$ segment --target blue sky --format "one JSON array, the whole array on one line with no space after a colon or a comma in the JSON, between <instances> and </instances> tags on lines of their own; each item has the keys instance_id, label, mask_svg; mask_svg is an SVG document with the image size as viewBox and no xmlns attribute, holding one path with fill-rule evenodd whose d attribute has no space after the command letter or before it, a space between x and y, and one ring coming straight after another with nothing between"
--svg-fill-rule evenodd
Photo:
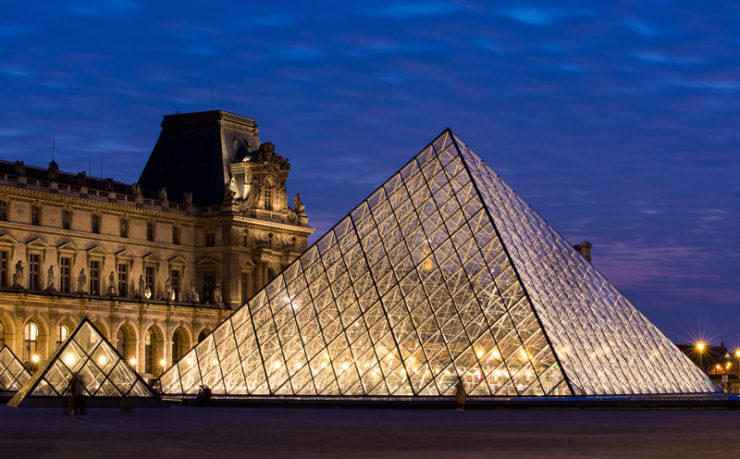
<instances>
[{"instance_id":1,"label":"blue sky","mask_svg":"<svg viewBox=\"0 0 740 459\"><path fill-rule=\"evenodd\" d=\"M735 2L642 1L638 2L266 2L152 2L103 0L95 2L14 2L5 6L0 22L0 159L47 165L52 137L57 141L56 159L63 171L88 169L88 147L93 151L93 175L99 175L102 156L103 175L134 183L156 141L163 114L207 110L212 106L258 119L262 141L272 141L293 166L288 192L300 191L319 236L443 129L449 125L570 241L591 240L595 265L674 341L700 338L740 346L738 221L740 156L740 6Z\"/></svg>"}]
</instances>

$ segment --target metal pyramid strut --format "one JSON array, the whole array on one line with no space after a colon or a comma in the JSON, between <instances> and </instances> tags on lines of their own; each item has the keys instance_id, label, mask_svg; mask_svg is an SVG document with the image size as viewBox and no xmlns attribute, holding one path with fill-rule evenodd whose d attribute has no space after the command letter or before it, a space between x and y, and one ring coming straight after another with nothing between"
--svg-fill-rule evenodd
<instances>
[{"instance_id":1,"label":"metal pyramid strut","mask_svg":"<svg viewBox=\"0 0 740 459\"><path fill-rule=\"evenodd\" d=\"M22 387L8 403L9 406L17 407L30 397L55 397L67 395L72 376L76 374L80 376L85 386L85 395L92 397L108 397L159 398L86 317L70 336Z\"/></svg>"},{"instance_id":2,"label":"metal pyramid strut","mask_svg":"<svg viewBox=\"0 0 740 459\"><path fill-rule=\"evenodd\" d=\"M0 351L0 392L14 392L19 390L32 376L21 362L10 349L6 344Z\"/></svg>"},{"instance_id":3,"label":"metal pyramid strut","mask_svg":"<svg viewBox=\"0 0 740 459\"><path fill-rule=\"evenodd\" d=\"M536 213L503 180L450 130L446 130L307 250L255 296L161 376L158 386L164 395L196 394L201 384L210 387L214 395L359 396L442 396L454 394L456 381L462 380L468 395L486 397L704 393L718 390L707 377Z\"/></svg>"}]
</instances>

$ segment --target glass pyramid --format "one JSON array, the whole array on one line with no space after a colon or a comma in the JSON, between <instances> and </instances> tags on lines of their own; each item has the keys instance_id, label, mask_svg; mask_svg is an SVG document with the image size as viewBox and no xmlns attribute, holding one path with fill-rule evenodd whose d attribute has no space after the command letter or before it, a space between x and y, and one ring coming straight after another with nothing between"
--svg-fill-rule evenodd
<instances>
[{"instance_id":1,"label":"glass pyramid","mask_svg":"<svg viewBox=\"0 0 740 459\"><path fill-rule=\"evenodd\" d=\"M159 389L166 395L195 394L205 384L216 395L361 396L451 396L460 377L469 396L544 396L701 393L719 391L708 378L526 203L492 169L447 129L214 331L161 376Z\"/></svg>"},{"instance_id":2,"label":"glass pyramid","mask_svg":"<svg viewBox=\"0 0 740 459\"><path fill-rule=\"evenodd\" d=\"M0 392L14 392L19 390L32 376L21 362L10 349L6 344L0 351Z\"/></svg>"},{"instance_id":3,"label":"glass pyramid","mask_svg":"<svg viewBox=\"0 0 740 459\"><path fill-rule=\"evenodd\" d=\"M64 396L68 394L70 382L74 374L79 374L85 386L85 395L92 397L120 397L125 396L135 398L158 397L133 369L125 361L116 350L86 317L58 350L41 366L8 403L9 406L18 407L26 397L51 397Z\"/></svg>"}]
</instances>

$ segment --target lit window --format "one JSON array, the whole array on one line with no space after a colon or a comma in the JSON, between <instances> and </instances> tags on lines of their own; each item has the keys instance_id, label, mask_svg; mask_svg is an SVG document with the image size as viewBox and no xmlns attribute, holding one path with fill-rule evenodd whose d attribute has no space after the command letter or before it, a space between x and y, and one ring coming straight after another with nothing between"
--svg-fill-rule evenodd
<instances>
[{"instance_id":1,"label":"lit window","mask_svg":"<svg viewBox=\"0 0 740 459\"><path fill-rule=\"evenodd\" d=\"M60 291L64 293L69 293L71 289L71 258L67 257L60 257Z\"/></svg>"},{"instance_id":2,"label":"lit window","mask_svg":"<svg viewBox=\"0 0 740 459\"><path fill-rule=\"evenodd\" d=\"M59 325L57 345L60 345L66 341L69 336L70 331L68 326L66 325Z\"/></svg>"},{"instance_id":3,"label":"lit window","mask_svg":"<svg viewBox=\"0 0 740 459\"><path fill-rule=\"evenodd\" d=\"M272 201L271 188L267 186L264 190L264 208L267 210L273 210Z\"/></svg>"},{"instance_id":4,"label":"lit window","mask_svg":"<svg viewBox=\"0 0 740 459\"><path fill-rule=\"evenodd\" d=\"M26 362L30 362L33 360L33 356L37 355L38 328L36 324L32 322L26 324L24 331L24 359Z\"/></svg>"}]
</instances>

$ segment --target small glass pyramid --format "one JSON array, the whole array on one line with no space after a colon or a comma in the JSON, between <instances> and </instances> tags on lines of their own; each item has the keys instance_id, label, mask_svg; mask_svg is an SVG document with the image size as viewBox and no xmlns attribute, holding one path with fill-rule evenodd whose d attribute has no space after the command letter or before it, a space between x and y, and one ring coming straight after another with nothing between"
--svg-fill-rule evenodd
<instances>
[{"instance_id":1,"label":"small glass pyramid","mask_svg":"<svg viewBox=\"0 0 740 459\"><path fill-rule=\"evenodd\" d=\"M0 351L0 392L14 392L19 390L31 377L30 373L10 349L6 344Z\"/></svg>"},{"instance_id":2,"label":"small glass pyramid","mask_svg":"<svg viewBox=\"0 0 740 459\"><path fill-rule=\"evenodd\" d=\"M201 384L210 387L214 395L356 396L445 396L453 394L459 377L469 396L542 396L709 393L719 390L709 379L462 141L447 129L274 279L159 378L160 392L171 395L195 394Z\"/></svg>"},{"instance_id":3,"label":"small glass pyramid","mask_svg":"<svg viewBox=\"0 0 740 459\"><path fill-rule=\"evenodd\" d=\"M85 396L96 397L123 397L142 398L158 397L133 369L125 361L116 350L93 325L86 317L70 336L54 354L41 366L8 403L9 406L18 407L26 397L54 397L68 395L71 378L76 374L80 376L85 386Z\"/></svg>"}]
</instances>

